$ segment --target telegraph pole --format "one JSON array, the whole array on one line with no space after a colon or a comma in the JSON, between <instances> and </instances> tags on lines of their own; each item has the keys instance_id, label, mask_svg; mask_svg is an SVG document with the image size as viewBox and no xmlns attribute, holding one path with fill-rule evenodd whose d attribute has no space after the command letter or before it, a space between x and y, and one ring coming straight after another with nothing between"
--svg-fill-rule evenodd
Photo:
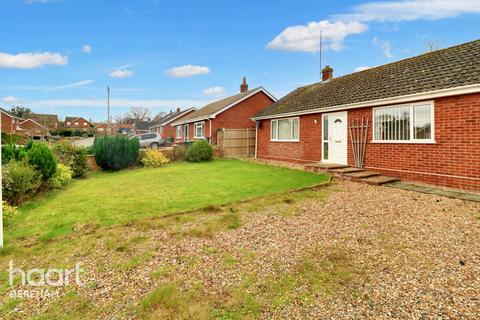
<instances>
[{"instance_id":1,"label":"telegraph pole","mask_svg":"<svg viewBox=\"0 0 480 320\"><path fill-rule=\"evenodd\" d=\"M109 134L110 130L110 88L111 87L107 86L107 117L107 135Z\"/></svg>"},{"instance_id":2,"label":"telegraph pole","mask_svg":"<svg viewBox=\"0 0 480 320\"><path fill-rule=\"evenodd\" d=\"M319 56L320 72L320 80L322 80L322 50L323 32L324 31L320 30L320 36L319 41L320 39Z\"/></svg>"}]
</instances>

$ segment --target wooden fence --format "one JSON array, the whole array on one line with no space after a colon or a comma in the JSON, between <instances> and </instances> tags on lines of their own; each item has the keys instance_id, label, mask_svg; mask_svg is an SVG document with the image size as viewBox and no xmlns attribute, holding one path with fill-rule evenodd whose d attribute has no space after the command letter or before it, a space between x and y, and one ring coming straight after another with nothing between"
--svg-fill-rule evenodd
<instances>
[{"instance_id":1,"label":"wooden fence","mask_svg":"<svg viewBox=\"0 0 480 320\"><path fill-rule=\"evenodd\" d=\"M223 131L219 132L217 138L219 147L221 148L224 157L246 157L255 155L256 133L255 128L250 128L246 129L224 129Z\"/></svg>"}]
</instances>

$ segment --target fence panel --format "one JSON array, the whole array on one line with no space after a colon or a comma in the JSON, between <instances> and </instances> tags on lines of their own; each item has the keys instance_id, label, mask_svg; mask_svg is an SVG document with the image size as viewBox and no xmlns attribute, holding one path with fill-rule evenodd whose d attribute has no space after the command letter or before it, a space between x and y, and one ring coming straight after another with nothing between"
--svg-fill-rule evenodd
<instances>
[{"instance_id":1,"label":"fence panel","mask_svg":"<svg viewBox=\"0 0 480 320\"><path fill-rule=\"evenodd\" d=\"M241 157L254 156L255 152L256 134L255 128L251 128L247 129L224 129L223 133L220 137L224 137L220 143L223 149L223 155L226 157Z\"/></svg>"}]
</instances>

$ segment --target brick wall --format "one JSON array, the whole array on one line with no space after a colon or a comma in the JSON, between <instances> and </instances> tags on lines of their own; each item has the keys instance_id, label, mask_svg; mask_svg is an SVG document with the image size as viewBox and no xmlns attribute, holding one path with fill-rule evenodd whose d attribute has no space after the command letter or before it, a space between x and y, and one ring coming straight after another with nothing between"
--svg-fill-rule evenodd
<instances>
[{"instance_id":1,"label":"brick wall","mask_svg":"<svg viewBox=\"0 0 480 320\"><path fill-rule=\"evenodd\" d=\"M469 94L460 96L435 99L435 144L383 143L367 143L365 159L365 168L406 180L419 181L427 183L461 189L480 190L480 94ZM295 143L275 142L270 142L270 120L264 120L258 135L258 156L262 158L304 163L321 161L321 114L300 116L300 142ZM362 117L372 119L372 108L351 109L348 113L348 121L352 122L354 118ZM354 165L351 144L349 140L348 145L348 163ZM372 128L370 124L367 141L372 141ZM316 118L317 124L313 123Z\"/></svg>"},{"instance_id":2,"label":"brick wall","mask_svg":"<svg viewBox=\"0 0 480 320\"><path fill-rule=\"evenodd\" d=\"M273 100L264 93L260 92L219 114L213 119L211 119L212 130L211 131L211 144L217 144L217 130L225 128L230 129L253 128L255 127L255 122L251 120L251 117L268 106L273 103ZM204 120L205 126L204 134L206 138L210 137L210 120ZM189 141L196 140L194 137L194 123L189 123ZM176 142L180 142L177 138Z\"/></svg>"},{"instance_id":3,"label":"brick wall","mask_svg":"<svg viewBox=\"0 0 480 320\"><path fill-rule=\"evenodd\" d=\"M1 116L2 125L1 128L1 132L4 133L16 133L17 127L18 122L19 124L19 120L15 118L13 118L2 112L0 112Z\"/></svg>"}]
</instances>

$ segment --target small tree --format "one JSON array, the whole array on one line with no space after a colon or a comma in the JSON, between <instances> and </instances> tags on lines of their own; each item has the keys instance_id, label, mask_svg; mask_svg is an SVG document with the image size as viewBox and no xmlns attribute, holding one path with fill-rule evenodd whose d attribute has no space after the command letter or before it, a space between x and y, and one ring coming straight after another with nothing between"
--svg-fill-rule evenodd
<instances>
[{"instance_id":1,"label":"small tree","mask_svg":"<svg viewBox=\"0 0 480 320\"><path fill-rule=\"evenodd\" d=\"M40 172L43 179L47 180L55 174L56 170L57 162L55 157L53 153L46 144L42 143L34 142L30 141L26 147L27 151L26 157L29 164L35 168Z\"/></svg>"},{"instance_id":2,"label":"small tree","mask_svg":"<svg viewBox=\"0 0 480 320\"><path fill-rule=\"evenodd\" d=\"M96 137L93 146L93 152L95 156L96 163L104 170L119 170L135 164L138 158L140 145L138 139L136 138L131 139L127 137L118 135L112 136L107 135L103 137Z\"/></svg>"}]
</instances>

